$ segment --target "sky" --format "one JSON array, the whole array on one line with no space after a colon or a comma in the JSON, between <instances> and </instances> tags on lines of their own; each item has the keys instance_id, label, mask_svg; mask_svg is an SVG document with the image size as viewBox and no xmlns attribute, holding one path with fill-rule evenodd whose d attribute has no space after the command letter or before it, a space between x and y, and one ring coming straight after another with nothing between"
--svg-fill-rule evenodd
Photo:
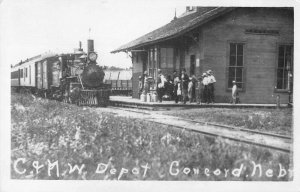
<instances>
[{"instance_id":1,"label":"sky","mask_svg":"<svg viewBox=\"0 0 300 192\"><path fill-rule=\"evenodd\" d=\"M245 1L225 1L211 0L209 2L202 0L191 0L187 1L179 0L0 0L0 59L1 65L14 65L20 61L46 52L63 53L73 52L74 48L78 48L80 40L82 41L84 50L86 50L86 43L88 38L94 39L95 50L98 54L98 63L101 65L122 67L127 68L132 65L130 57L124 53L110 54L111 51L123 45L170 22L174 17L176 8L177 16L185 12L185 6L192 6L192 5L205 6L285 6L293 1L284 0L268 1L259 0Z\"/></svg>"},{"instance_id":2,"label":"sky","mask_svg":"<svg viewBox=\"0 0 300 192\"><path fill-rule=\"evenodd\" d=\"M184 12L186 6L178 6L170 4L155 4L154 1L134 1L134 3L127 3L131 1L109 0L88 0L84 1L80 0L3 0L0 7L1 17L1 45L4 51L2 61L5 65L17 64L20 61L45 52L64 53L73 52L74 48L79 48L79 42L81 40L85 51L88 38L94 39L95 50L98 54L98 61L99 65L115 66L128 68L132 65L130 57L124 53L110 54L111 51L143 35L168 23L173 19L176 8L177 15Z\"/></svg>"}]
</instances>

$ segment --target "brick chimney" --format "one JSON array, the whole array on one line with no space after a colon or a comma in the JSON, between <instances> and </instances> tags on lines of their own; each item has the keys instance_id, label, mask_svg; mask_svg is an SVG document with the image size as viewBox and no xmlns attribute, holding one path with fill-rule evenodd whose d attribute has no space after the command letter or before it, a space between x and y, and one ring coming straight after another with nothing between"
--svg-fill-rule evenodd
<instances>
[{"instance_id":1,"label":"brick chimney","mask_svg":"<svg viewBox=\"0 0 300 192\"><path fill-rule=\"evenodd\" d=\"M189 12L196 11L197 7L195 6L186 6L186 12Z\"/></svg>"}]
</instances>

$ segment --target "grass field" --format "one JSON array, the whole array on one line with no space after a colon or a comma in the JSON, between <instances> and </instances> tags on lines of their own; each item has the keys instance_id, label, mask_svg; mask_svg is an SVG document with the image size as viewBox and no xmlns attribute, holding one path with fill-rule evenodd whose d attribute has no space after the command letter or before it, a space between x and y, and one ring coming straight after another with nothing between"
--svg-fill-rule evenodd
<instances>
[{"instance_id":1,"label":"grass field","mask_svg":"<svg viewBox=\"0 0 300 192\"><path fill-rule=\"evenodd\" d=\"M174 110L166 112L164 114L186 118L190 119L217 123L256 130L269 132L279 134L288 135L292 135L293 131L293 115L292 108L274 109L270 109L252 108L248 109L244 108L234 108L230 109L222 108L200 108L198 109Z\"/></svg>"},{"instance_id":2,"label":"grass field","mask_svg":"<svg viewBox=\"0 0 300 192\"><path fill-rule=\"evenodd\" d=\"M11 178L16 179L66 179L137 180L242 180L246 181L259 180L287 181L292 179L292 174L287 170L292 168L293 163L289 155L252 146L228 141L218 138L212 138L154 123L133 119L117 117L109 113L96 114L93 108L84 108L57 102L35 98L30 95L20 95L12 92L11 103L11 151ZM73 169L77 165L77 170Z\"/></svg>"}]
</instances>

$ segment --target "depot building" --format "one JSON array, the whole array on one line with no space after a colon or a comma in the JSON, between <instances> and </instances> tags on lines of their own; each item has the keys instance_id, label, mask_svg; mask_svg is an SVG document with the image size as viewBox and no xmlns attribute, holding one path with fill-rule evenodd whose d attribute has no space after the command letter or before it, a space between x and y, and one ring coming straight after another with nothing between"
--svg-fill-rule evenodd
<instances>
[{"instance_id":1,"label":"depot building","mask_svg":"<svg viewBox=\"0 0 300 192\"><path fill-rule=\"evenodd\" d=\"M162 69L162 72L167 76L172 74L174 70L180 71L184 67L189 75L196 75L197 78L204 72L210 69L213 71L217 81L215 84L215 102L224 103L230 102L231 96L232 81L236 80L239 91L240 99L242 103L257 103L270 104L276 102L276 97L279 96L281 103L285 103L292 102L293 78L293 56L294 34L294 8L282 7L186 7L186 12L179 16L172 18L169 23L112 51L112 53L122 52L131 53L133 66L132 80L133 88L133 97L138 99L138 77L142 75L144 71L148 71L149 75L156 79L157 75L157 69Z\"/></svg>"}]
</instances>

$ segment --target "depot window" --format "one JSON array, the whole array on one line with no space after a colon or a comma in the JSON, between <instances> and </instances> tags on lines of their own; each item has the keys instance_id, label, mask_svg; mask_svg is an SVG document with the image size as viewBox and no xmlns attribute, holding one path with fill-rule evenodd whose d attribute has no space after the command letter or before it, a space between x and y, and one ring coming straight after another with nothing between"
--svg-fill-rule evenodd
<instances>
[{"instance_id":1,"label":"depot window","mask_svg":"<svg viewBox=\"0 0 300 192\"><path fill-rule=\"evenodd\" d=\"M157 75L157 48L151 48L153 49L149 49L148 54L148 74L149 76L154 78L155 79Z\"/></svg>"},{"instance_id":2,"label":"depot window","mask_svg":"<svg viewBox=\"0 0 300 192\"><path fill-rule=\"evenodd\" d=\"M293 71L293 46L291 45L279 45L278 48L278 60L276 72L277 81L276 82L276 89L279 90L288 90L291 86L291 79Z\"/></svg>"},{"instance_id":3,"label":"depot window","mask_svg":"<svg viewBox=\"0 0 300 192\"><path fill-rule=\"evenodd\" d=\"M173 48L160 48L160 64L162 69L165 68L173 68L173 64L174 50Z\"/></svg>"},{"instance_id":4,"label":"depot window","mask_svg":"<svg viewBox=\"0 0 300 192\"><path fill-rule=\"evenodd\" d=\"M245 86L244 85L244 69L245 71L244 64L244 43L230 43L229 48L229 57L228 74L228 80L227 84L228 88L232 88L233 84L233 83L231 82L236 81L236 84L239 89L244 90Z\"/></svg>"}]
</instances>

